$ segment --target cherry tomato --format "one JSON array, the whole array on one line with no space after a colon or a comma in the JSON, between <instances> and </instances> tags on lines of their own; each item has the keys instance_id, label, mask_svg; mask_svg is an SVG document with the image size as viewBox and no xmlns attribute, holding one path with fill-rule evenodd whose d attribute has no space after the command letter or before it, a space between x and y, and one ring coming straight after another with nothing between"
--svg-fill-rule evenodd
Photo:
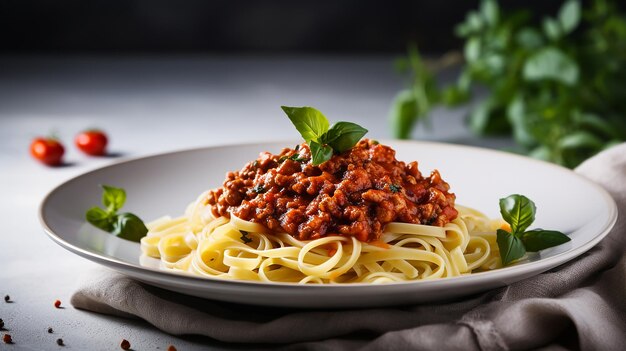
<instances>
[{"instance_id":1,"label":"cherry tomato","mask_svg":"<svg viewBox=\"0 0 626 351\"><path fill-rule=\"evenodd\" d=\"M47 165L51 166L55 166L61 164L63 154L65 150L62 144L57 140L53 138L46 138L40 137L33 140L30 146L30 152L33 157L39 161Z\"/></svg>"},{"instance_id":2,"label":"cherry tomato","mask_svg":"<svg viewBox=\"0 0 626 351\"><path fill-rule=\"evenodd\" d=\"M81 133L77 135L75 139L75 143L78 148L85 153L89 155L96 156L100 156L106 154L106 148L108 140L106 135L102 131L96 130L88 130Z\"/></svg>"}]
</instances>

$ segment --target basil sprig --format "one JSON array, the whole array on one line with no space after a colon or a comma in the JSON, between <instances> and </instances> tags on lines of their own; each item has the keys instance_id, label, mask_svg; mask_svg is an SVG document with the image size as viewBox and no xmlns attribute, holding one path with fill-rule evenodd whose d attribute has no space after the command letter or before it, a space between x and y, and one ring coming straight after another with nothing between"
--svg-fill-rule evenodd
<instances>
[{"instance_id":1,"label":"basil sprig","mask_svg":"<svg viewBox=\"0 0 626 351\"><path fill-rule=\"evenodd\" d=\"M341 153L350 149L368 132L368 130L354 123L342 121L336 123L329 127L328 119L317 109L310 107L294 107L280 106L308 144L311 151L313 165L318 165L327 161L331 158L334 153Z\"/></svg>"},{"instance_id":2,"label":"basil sprig","mask_svg":"<svg viewBox=\"0 0 626 351\"><path fill-rule=\"evenodd\" d=\"M535 220L536 207L533 201L522 195L511 195L505 198L499 200L501 216L511 226L511 232L501 229L497 229L497 241L503 265L507 265L513 261L518 259L524 256L526 252L535 252L565 243L571 240L568 236L558 231L538 229L526 230Z\"/></svg>"},{"instance_id":3,"label":"basil sprig","mask_svg":"<svg viewBox=\"0 0 626 351\"><path fill-rule=\"evenodd\" d=\"M86 212L86 220L93 225L103 230L111 233L121 238L137 242L147 234L148 230L142 220L134 214L126 212L124 213L117 213L123 206L126 200L126 193L124 189L105 185L101 185L103 189L102 202L105 208L93 207Z\"/></svg>"}]
</instances>

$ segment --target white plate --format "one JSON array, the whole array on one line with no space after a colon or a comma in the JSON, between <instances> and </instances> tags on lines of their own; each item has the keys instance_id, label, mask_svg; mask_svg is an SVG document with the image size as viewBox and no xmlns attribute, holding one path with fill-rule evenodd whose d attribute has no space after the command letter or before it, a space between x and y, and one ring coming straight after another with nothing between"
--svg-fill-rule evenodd
<instances>
[{"instance_id":1,"label":"white plate","mask_svg":"<svg viewBox=\"0 0 626 351\"><path fill-rule=\"evenodd\" d=\"M536 202L538 212L534 227L559 230L569 235L572 240L566 244L546 250L517 265L493 271L446 279L377 285L358 284L346 285L315 285L275 284L200 278L141 266L139 244L121 239L93 227L84 221L85 210L100 204L101 192L100 183L126 188L128 198L124 210L137 214L145 220L151 220L166 214L177 216L203 191L221 185L227 171L239 169L262 151L279 152L283 146L296 143L264 143L213 147L163 154L121 162L73 178L50 192L41 205L40 218L45 231L55 242L72 252L149 284L194 296L248 304L313 308L352 307L368 307L404 304L450 299L506 285L538 274L577 257L594 246L605 236L616 221L617 213L615 202L601 187L564 168L508 153L471 147L423 142L387 142L396 149L398 159L406 161L418 160L421 172L426 174L436 167L456 194L458 203L478 209L491 216L499 216L498 200L512 193L524 194Z\"/></svg>"}]
</instances>

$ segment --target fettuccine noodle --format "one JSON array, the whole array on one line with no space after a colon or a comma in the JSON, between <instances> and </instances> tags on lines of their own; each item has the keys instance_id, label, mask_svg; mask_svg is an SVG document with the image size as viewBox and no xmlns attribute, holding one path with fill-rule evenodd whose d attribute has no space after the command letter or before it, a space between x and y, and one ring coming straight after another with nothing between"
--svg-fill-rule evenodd
<instances>
[{"instance_id":1,"label":"fettuccine noodle","mask_svg":"<svg viewBox=\"0 0 626 351\"><path fill-rule=\"evenodd\" d=\"M185 215L175 218L163 217L148 224L149 232L141 241L141 248L144 255L160 259L162 268L204 277L282 283L321 284L356 283L381 283L435 279L458 276L502 267L496 239L496 230L503 223L499 220L492 220L477 210L456 205L460 216L442 227L394 222L387 224L379 240L371 242L362 242L353 237L330 235L315 240L301 241L286 233L278 234L270 233L261 225L236 218L214 217L205 201L206 192L187 208Z\"/></svg>"}]
</instances>

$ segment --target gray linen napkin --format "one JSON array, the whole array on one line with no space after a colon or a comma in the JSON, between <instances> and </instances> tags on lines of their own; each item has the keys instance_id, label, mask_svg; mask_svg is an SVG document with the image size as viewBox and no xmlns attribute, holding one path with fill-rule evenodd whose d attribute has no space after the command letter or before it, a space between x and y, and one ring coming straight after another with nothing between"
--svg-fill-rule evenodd
<instances>
[{"instance_id":1,"label":"gray linen napkin","mask_svg":"<svg viewBox=\"0 0 626 351\"><path fill-rule=\"evenodd\" d=\"M626 348L626 204L626 144L622 144L600 154L582 164L576 171L598 183L611 193L618 205L619 217L616 226L601 243L580 257L552 270L509 286L466 298L457 302L374 309L317 311L253 307L199 299L148 286L108 270L94 272L73 295L71 302L77 308L108 314L141 318L167 333L178 335L204 335L224 342L281 344L288 349L337 349L396 350L413 349L513 350L535 348L601 350L622 350Z\"/></svg>"}]
</instances>

